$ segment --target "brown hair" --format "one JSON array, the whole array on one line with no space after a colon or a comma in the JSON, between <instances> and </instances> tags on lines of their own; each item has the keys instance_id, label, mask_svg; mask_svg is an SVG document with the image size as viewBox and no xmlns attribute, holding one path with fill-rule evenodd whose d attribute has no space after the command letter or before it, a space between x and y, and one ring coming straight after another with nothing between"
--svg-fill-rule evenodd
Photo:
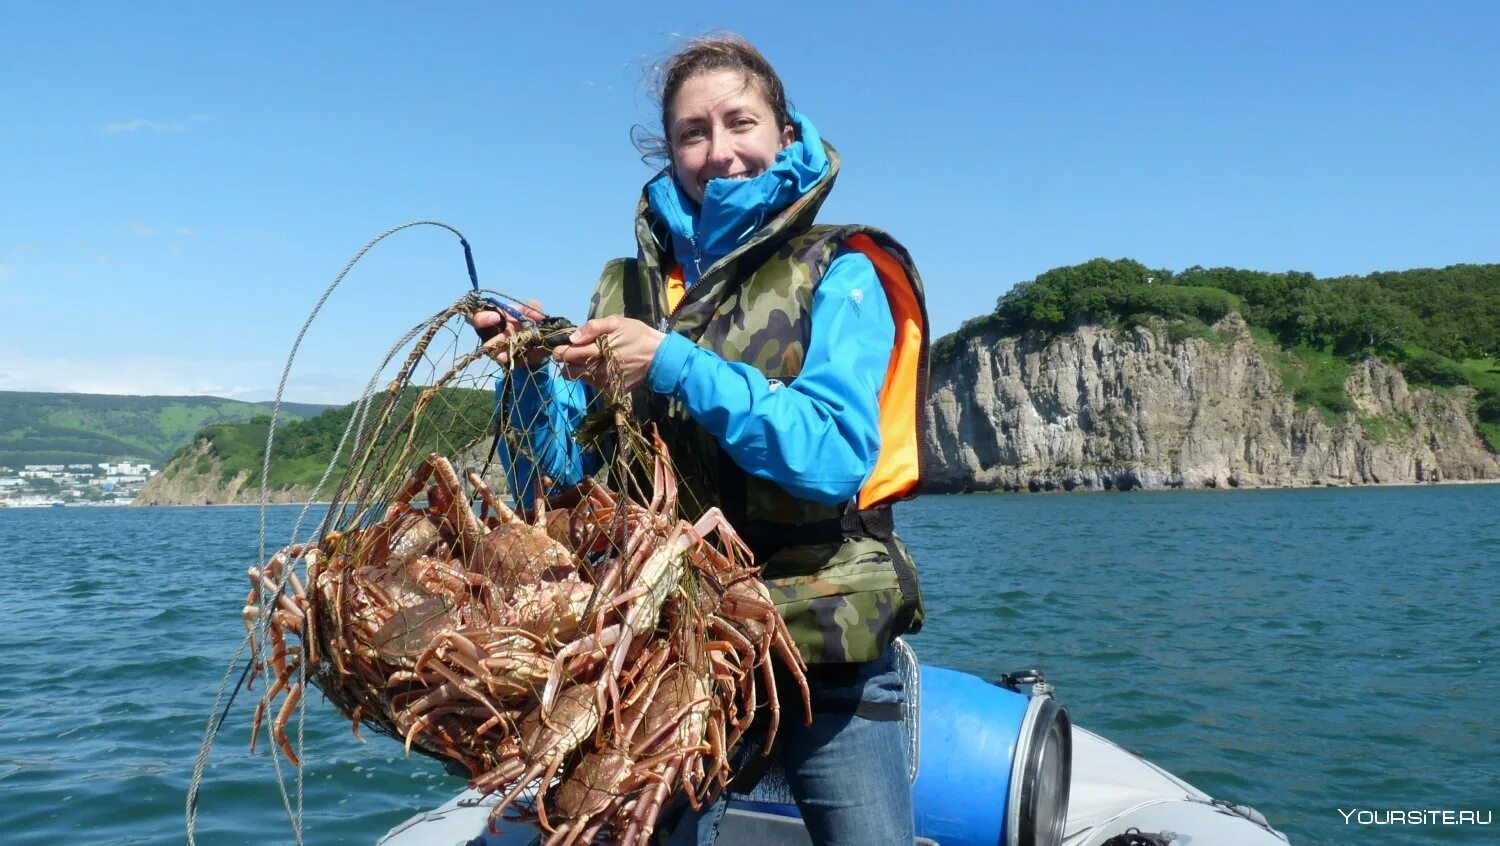
<instances>
[{"instance_id":1,"label":"brown hair","mask_svg":"<svg viewBox=\"0 0 1500 846\"><path fill-rule=\"evenodd\" d=\"M670 140L671 104L683 84L692 77L700 73L724 70L739 71L745 75L747 84L755 83L770 106L778 128L792 124L783 85L778 74L762 54L744 38L736 34L728 32L701 36L690 40L679 50L653 67L650 74L652 93L661 115L661 135L638 125L632 128L632 141L648 163L665 164L670 162L671 145Z\"/></svg>"}]
</instances>

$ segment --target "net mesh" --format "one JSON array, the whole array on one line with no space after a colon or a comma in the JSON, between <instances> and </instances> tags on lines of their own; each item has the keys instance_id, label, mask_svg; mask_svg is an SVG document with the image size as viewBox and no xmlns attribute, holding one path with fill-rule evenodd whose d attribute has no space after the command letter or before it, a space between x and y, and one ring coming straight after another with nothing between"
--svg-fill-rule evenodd
<instances>
[{"instance_id":1,"label":"net mesh","mask_svg":"<svg viewBox=\"0 0 1500 846\"><path fill-rule=\"evenodd\" d=\"M605 339L596 348L608 378L587 406L566 399L567 383L546 380L521 362L548 334L536 326L478 348L466 318L484 303L471 295L412 330L387 360L399 363L395 377L347 410L342 436L319 484L330 503L316 529L252 569L245 613L257 669L268 682L254 717L257 732L268 723L274 750L298 766L304 752L287 731L310 683L354 726L392 737L469 775L472 788L503 795L493 816L536 822L553 842L647 842L658 814L676 794L696 804L714 797L731 779L727 753L761 710L773 733L780 714L773 662L800 682L804 667L743 543L716 509L701 510L678 494L676 469L661 438L636 422ZM558 458L597 455L598 470L577 480ZM805 714L806 683L792 713Z\"/></svg>"}]
</instances>

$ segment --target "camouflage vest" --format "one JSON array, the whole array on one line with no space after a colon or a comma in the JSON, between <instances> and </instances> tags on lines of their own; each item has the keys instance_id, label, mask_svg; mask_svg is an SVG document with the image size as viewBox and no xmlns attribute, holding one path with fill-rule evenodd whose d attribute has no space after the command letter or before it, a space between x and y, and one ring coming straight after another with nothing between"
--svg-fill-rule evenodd
<instances>
[{"instance_id":1,"label":"camouflage vest","mask_svg":"<svg viewBox=\"0 0 1500 846\"><path fill-rule=\"evenodd\" d=\"M775 483L744 473L676 401L641 389L633 399L638 415L659 427L677 466L684 509L695 514L710 506L719 506L756 552L763 576L804 657L811 663L863 662L879 656L895 636L921 628L923 609L913 563L892 527L888 503L863 511L797 499ZM905 249L882 231L862 226L812 226L811 222L837 173L838 159L830 146L830 174L732 253L709 268L669 315L665 303L665 279L675 261L662 246L672 242L643 197L637 213L638 256L634 259L617 259L606 265L593 299L590 317L621 314L684 336L725 359L751 364L769 378L789 385L799 374L808 342L812 296L827 267L852 237L885 253L903 269L921 313L921 363L915 396L902 398L916 405L918 433L925 430L926 324L920 279Z\"/></svg>"}]
</instances>

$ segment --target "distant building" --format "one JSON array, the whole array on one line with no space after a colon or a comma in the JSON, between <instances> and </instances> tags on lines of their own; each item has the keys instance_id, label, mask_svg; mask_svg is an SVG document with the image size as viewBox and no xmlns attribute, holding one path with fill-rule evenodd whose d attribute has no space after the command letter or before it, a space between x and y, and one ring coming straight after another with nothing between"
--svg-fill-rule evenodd
<instances>
[{"instance_id":1,"label":"distant building","mask_svg":"<svg viewBox=\"0 0 1500 846\"><path fill-rule=\"evenodd\" d=\"M100 471L107 475L139 475L148 476L152 474L151 465L147 463L134 463L126 461L117 463L104 462L97 465Z\"/></svg>"}]
</instances>

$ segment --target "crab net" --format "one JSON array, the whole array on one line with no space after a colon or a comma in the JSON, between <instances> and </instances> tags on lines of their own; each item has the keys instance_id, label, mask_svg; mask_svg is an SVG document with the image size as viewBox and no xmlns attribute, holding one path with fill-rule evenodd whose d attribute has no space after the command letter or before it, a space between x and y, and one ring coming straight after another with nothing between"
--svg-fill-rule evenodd
<instances>
[{"instance_id":1,"label":"crab net","mask_svg":"<svg viewBox=\"0 0 1500 846\"><path fill-rule=\"evenodd\" d=\"M360 401L348 408L338 446L313 497L329 502L317 523L254 568L244 612L255 672L265 679L251 734L269 733L272 755L298 767L305 754L287 731L313 687L360 732L386 734L408 750L438 758L482 793L500 795L491 818L536 822L549 842L647 842L660 811L678 795L694 803L710 800L730 782L729 751L759 711L779 721L775 673L805 669L743 543L715 509L702 510L677 493L677 470L656 431L636 423L605 338L596 349L608 379L583 403L582 387L526 363L527 351L551 340L544 323L481 346L466 318L489 305L476 292L415 326L387 355ZM301 461L292 442L266 460ZM805 712L805 700L788 704L797 719Z\"/></svg>"}]
</instances>

